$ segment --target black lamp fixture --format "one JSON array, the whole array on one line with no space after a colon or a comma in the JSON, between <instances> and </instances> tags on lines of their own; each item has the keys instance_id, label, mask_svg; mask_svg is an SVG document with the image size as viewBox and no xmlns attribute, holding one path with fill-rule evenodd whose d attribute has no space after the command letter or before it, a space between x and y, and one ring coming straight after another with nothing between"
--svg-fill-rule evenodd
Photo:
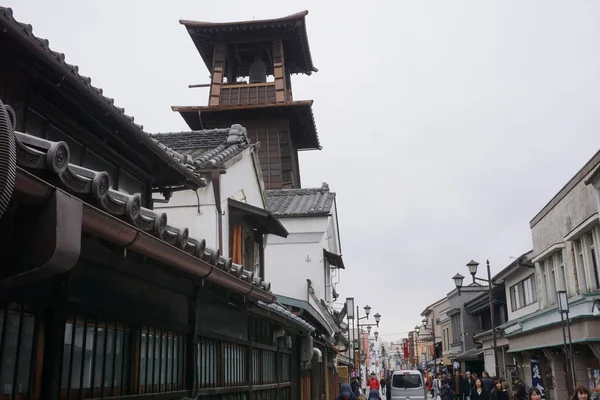
<instances>
[{"instance_id":1,"label":"black lamp fixture","mask_svg":"<svg viewBox=\"0 0 600 400\"><path fill-rule=\"evenodd\" d=\"M428 321L425 317L422 321L423 327L426 328L428 324Z\"/></svg>"},{"instance_id":2,"label":"black lamp fixture","mask_svg":"<svg viewBox=\"0 0 600 400\"><path fill-rule=\"evenodd\" d=\"M479 263L473 260L470 261L470 262L465 265L468 267L469 271L473 278L475 278L475 276L477 273L477 271Z\"/></svg>"},{"instance_id":3,"label":"black lamp fixture","mask_svg":"<svg viewBox=\"0 0 600 400\"><path fill-rule=\"evenodd\" d=\"M417 324L414 329L417 335L419 335L420 331L420 328Z\"/></svg>"},{"instance_id":4,"label":"black lamp fixture","mask_svg":"<svg viewBox=\"0 0 600 400\"><path fill-rule=\"evenodd\" d=\"M459 292L460 294L460 289L462 288L464 279L464 276L459 273L458 273L452 278L454 281L455 285Z\"/></svg>"},{"instance_id":5,"label":"black lamp fixture","mask_svg":"<svg viewBox=\"0 0 600 400\"><path fill-rule=\"evenodd\" d=\"M372 329L372 327L371 326L367 326L367 331L370 336L370 333Z\"/></svg>"},{"instance_id":6,"label":"black lamp fixture","mask_svg":"<svg viewBox=\"0 0 600 400\"><path fill-rule=\"evenodd\" d=\"M354 298L349 297L349 298L346 299L347 318L350 320L354 320L355 316L354 303Z\"/></svg>"},{"instance_id":7,"label":"black lamp fixture","mask_svg":"<svg viewBox=\"0 0 600 400\"><path fill-rule=\"evenodd\" d=\"M379 313L376 313L374 316L377 326L378 327L380 322L381 316Z\"/></svg>"},{"instance_id":8,"label":"black lamp fixture","mask_svg":"<svg viewBox=\"0 0 600 400\"><path fill-rule=\"evenodd\" d=\"M365 305L367 306L364 306L364 310L367 317L368 318L370 314L371 308L369 305Z\"/></svg>"},{"instance_id":9,"label":"black lamp fixture","mask_svg":"<svg viewBox=\"0 0 600 400\"><path fill-rule=\"evenodd\" d=\"M377 340L378 339L379 333L378 331L375 331L374 334L375 339Z\"/></svg>"}]
</instances>

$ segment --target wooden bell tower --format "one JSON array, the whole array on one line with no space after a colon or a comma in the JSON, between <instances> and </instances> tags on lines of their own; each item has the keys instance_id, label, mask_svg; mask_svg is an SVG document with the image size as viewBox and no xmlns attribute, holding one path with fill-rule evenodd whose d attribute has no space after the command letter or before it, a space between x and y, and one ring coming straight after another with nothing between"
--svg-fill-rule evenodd
<instances>
[{"instance_id":1,"label":"wooden bell tower","mask_svg":"<svg viewBox=\"0 0 600 400\"><path fill-rule=\"evenodd\" d=\"M308 12L306 11L283 18L226 23L213 23L181 20L181 24L185 26L211 75L208 106L174 106L173 110L180 113L192 130L229 127L235 122L246 127L250 139L260 143L259 156L266 189L301 188L298 158L298 150L321 149L312 112L312 101L293 101L291 75L300 73L309 75L317 70L312 63L306 30L305 18Z\"/></svg>"}]
</instances>

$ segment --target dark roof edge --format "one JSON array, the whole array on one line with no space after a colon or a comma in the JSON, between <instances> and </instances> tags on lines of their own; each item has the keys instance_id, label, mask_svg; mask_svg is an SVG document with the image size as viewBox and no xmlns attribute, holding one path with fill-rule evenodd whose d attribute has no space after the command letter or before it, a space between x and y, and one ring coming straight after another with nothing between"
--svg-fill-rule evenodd
<instances>
[{"instance_id":1,"label":"dark roof edge","mask_svg":"<svg viewBox=\"0 0 600 400\"><path fill-rule=\"evenodd\" d=\"M288 22L297 19L301 19L308 15L308 11L305 10L300 12L283 17L259 20L232 21L226 22L215 22L199 21L180 19L179 23L185 26L200 27L218 27L239 25L248 24L259 24L281 22Z\"/></svg>"},{"instance_id":2,"label":"dark roof edge","mask_svg":"<svg viewBox=\"0 0 600 400\"><path fill-rule=\"evenodd\" d=\"M168 154L143 131L143 127L134 123L134 118L125 114L124 109L114 106L114 99L103 96L102 89L93 87L91 83L91 78L80 75L78 66L66 64L64 54L55 52L50 49L48 40L39 38L33 34L33 29L31 25L18 22L14 17L12 8L0 7L0 14L6 22L5 29L11 31L15 36L23 39L24 44L30 52L37 55L43 62L64 73L64 79L68 80L92 101L96 104L125 128L132 133L135 138L156 155L171 168L175 169L189 183L196 187L204 187L205 183L201 178L196 176L188 169Z\"/></svg>"},{"instance_id":3,"label":"dark roof edge","mask_svg":"<svg viewBox=\"0 0 600 400\"><path fill-rule=\"evenodd\" d=\"M63 142L55 142L16 132L17 162L20 172L31 185L41 188L35 193L46 200L45 192L55 190L55 186L28 172L24 169L51 173L55 179L71 193L93 201L93 203L84 202L84 208L91 216L87 220L94 220L95 224L91 222L80 228L100 237L112 241L123 242L124 238L131 236L133 240L125 240L126 247L157 260L177 269L225 286L235 287L238 293L242 292L257 299L272 302L275 298L270 292L271 285L249 271L245 271L242 265L234 264L230 258L221 257L219 250L208 248L204 239L200 240L189 237L189 228L180 228L168 225L167 214L142 207L140 194L130 194L116 190L110 189L110 176L107 172L91 170L69 163L69 147ZM209 271L198 276L199 271ZM138 238L142 241L138 249Z\"/></svg>"},{"instance_id":4,"label":"dark roof edge","mask_svg":"<svg viewBox=\"0 0 600 400\"><path fill-rule=\"evenodd\" d=\"M533 250L529 250L520 256L499 272L493 276L492 280L495 281L500 280L504 280L507 275L515 269L521 266L526 266L533 265L530 263L531 259L528 256L533 254Z\"/></svg>"},{"instance_id":5,"label":"dark roof edge","mask_svg":"<svg viewBox=\"0 0 600 400\"><path fill-rule=\"evenodd\" d=\"M559 191L532 219L530 222L530 228L532 228L551 210L582 180L600 163L600 151L598 151Z\"/></svg>"},{"instance_id":6,"label":"dark roof edge","mask_svg":"<svg viewBox=\"0 0 600 400\"><path fill-rule=\"evenodd\" d=\"M287 230L281 223L270 211L230 198L229 197L228 202L229 206L236 208L241 211L248 213L265 220L265 227L268 232L267 233L273 234L280 237L286 238L289 234Z\"/></svg>"}]
</instances>

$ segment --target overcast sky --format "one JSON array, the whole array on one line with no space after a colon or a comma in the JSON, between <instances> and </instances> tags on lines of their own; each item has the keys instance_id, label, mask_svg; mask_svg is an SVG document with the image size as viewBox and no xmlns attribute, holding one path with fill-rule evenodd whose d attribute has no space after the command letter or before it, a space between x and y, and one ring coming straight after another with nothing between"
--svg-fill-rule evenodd
<instances>
[{"instance_id":1,"label":"overcast sky","mask_svg":"<svg viewBox=\"0 0 600 400\"><path fill-rule=\"evenodd\" d=\"M187 84L208 82L208 72L179 19L222 21L273 18L308 9L307 24L313 60L319 72L310 76L293 76L294 99L314 99L314 113L323 150L300 153L303 187L319 187L325 180L337 194L345 270L339 290L341 297L354 296L361 307L367 304L383 315L380 331L385 340L398 340L421 320L419 312L454 288L451 278L457 271L466 275L466 261L490 259L495 273L531 247L530 220L600 147L600 1L481 1L367 1L358 6L347 1L183 1L63 0L57 1L5 0L17 19L33 25L35 35L49 39L51 48L66 54L66 61L79 66L81 71L150 132L186 130L184 120L170 109L170 105L207 105L208 89L188 89Z\"/></svg>"}]
</instances>

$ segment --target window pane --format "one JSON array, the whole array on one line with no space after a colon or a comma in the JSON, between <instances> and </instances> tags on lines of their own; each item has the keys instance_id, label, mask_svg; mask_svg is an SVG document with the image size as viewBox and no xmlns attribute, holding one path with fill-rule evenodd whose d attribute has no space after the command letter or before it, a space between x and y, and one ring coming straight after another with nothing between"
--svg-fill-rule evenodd
<instances>
[{"instance_id":1,"label":"window pane","mask_svg":"<svg viewBox=\"0 0 600 400\"><path fill-rule=\"evenodd\" d=\"M12 394L13 388L13 381L16 377L16 393L23 395L27 394L29 389L29 373L31 362L31 357L34 345L33 341L35 320L33 316L24 313L21 320L21 306L18 305L8 312L0 309L0 332L5 328L5 336L3 346L2 368L2 372L0 378L0 394Z\"/></svg>"}]
</instances>

